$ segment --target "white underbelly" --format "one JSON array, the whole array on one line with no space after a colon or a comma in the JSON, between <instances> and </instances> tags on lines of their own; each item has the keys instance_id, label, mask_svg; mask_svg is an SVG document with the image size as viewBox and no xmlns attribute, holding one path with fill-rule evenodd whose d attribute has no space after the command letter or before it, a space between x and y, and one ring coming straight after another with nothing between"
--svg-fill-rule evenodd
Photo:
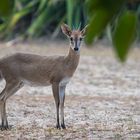
<instances>
[{"instance_id":1,"label":"white underbelly","mask_svg":"<svg viewBox=\"0 0 140 140\"><path fill-rule=\"evenodd\" d=\"M22 80L25 85L28 85L33 87L42 86L48 86L52 84L48 81L42 83L38 82L35 82L27 80L23 79L25 80Z\"/></svg>"},{"instance_id":2,"label":"white underbelly","mask_svg":"<svg viewBox=\"0 0 140 140\"><path fill-rule=\"evenodd\" d=\"M48 86L52 84L48 81L42 82L34 81L36 82L28 80L24 79L24 81L22 78L22 81L24 85L28 85L33 87L42 86ZM60 86L64 86L68 84L71 78L67 77L63 78L59 84Z\"/></svg>"}]
</instances>

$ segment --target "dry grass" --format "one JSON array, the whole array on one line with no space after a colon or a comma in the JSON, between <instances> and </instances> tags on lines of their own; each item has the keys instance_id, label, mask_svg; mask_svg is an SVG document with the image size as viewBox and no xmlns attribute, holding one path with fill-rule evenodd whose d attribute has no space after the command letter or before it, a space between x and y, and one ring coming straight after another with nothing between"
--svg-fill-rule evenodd
<instances>
[{"instance_id":1,"label":"dry grass","mask_svg":"<svg viewBox=\"0 0 140 140\"><path fill-rule=\"evenodd\" d=\"M101 46L97 45L98 47L91 49L83 48L80 64L72 80L67 88L65 107L65 120L67 128L66 130L58 130L54 128L56 120L55 117L55 106L50 87L41 87L37 88L29 87L25 87L18 92L7 101L7 111L9 124L13 125L12 129L8 131L0 131L0 140L13 140L17 139L22 140L28 139L33 140L33 139L42 140L68 140L72 139L76 140L83 139L81 140L112 139L132 139L136 140L140 139L140 85L139 87L140 79L140 55L139 57L140 50L136 48L131 54L127 62L123 65L118 62L113 55L112 50L108 48L106 49ZM67 53L67 47L64 47L65 43L59 42L54 43L50 42L43 44L38 43L18 44L17 46L11 47L1 44L0 47L0 53L1 57L16 52L27 52L38 53L42 55L63 54ZM1 84L1 90L4 86L4 80ZM46 44L49 47L45 47Z\"/></svg>"}]
</instances>

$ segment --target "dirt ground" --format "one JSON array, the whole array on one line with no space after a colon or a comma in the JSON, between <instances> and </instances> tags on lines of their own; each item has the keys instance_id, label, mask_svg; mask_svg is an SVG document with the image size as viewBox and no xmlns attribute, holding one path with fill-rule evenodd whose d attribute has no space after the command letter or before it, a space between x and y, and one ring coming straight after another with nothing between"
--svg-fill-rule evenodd
<instances>
[{"instance_id":1,"label":"dirt ground","mask_svg":"<svg viewBox=\"0 0 140 140\"><path fill-rule=\"evenodd\" d=\"M56 121L56 117L54 100L52 96L51 87L38 87L36 88L25 86L7 101L7 113L9 124L12 125L12 129L8 131L0 131L0 140L71 140L134 140L140 140L140 49L136 48L132 50L126 63L122 64L117 60L111 48L107 47L98 42L93 49L88 49L83 46L82 50L80 63L76 72L73 78L67 87L65 105L65 121L67 129L65 130L57 130L55 127ZM48 41L40 46L40 42L31 42L19 44L13 46L3 43L0 44L0 57L6 56L16 52L21 52L34 53L44 55L62 55L67 53L68 47L68 42L57 42L53 43ZM1 91L5 84L4 80L0 82L0 89Z\"/></svg>"}]
</instances>

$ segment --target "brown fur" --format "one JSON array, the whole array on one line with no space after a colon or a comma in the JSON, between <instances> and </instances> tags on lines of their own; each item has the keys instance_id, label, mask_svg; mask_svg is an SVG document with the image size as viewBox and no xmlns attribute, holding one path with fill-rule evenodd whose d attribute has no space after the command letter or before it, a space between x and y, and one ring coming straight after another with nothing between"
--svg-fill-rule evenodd
<instances>
[{"instance_id":1,"label":"brown fur","mask_svg":"<svg viewBox=\"0 0 140 140\"><path fill-rule=\"evenodd\" d=\"M33 54L31 54L17 53L11 56L4 58L0 60L0 70L4 79L7 81L12 80L10 79L15 79L24 83L24 80L30 81L30 82L35 84L36 85L46 85L46 82L49 82L51 84L53 84L55 82L59 83L64 77L69 76L67 77L72 77L73 74L78 64L79 60L79 55L75 55L73 50L70 47L70 50L68 56L48 56L50 57L45 56L41 56Z\"/></svg>"}]
</instances>

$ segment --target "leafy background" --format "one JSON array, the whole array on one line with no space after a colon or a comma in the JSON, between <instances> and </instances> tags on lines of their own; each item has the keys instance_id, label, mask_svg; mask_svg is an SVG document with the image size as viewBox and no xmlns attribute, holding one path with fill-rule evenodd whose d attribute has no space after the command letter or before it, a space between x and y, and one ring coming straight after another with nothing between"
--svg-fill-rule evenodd
<instances>
[{"instance_id":1,"label":"leafy background","mask_svg":"<svg viewBox=\"0 0 140 140\"><path fill-rule=\"evenodd\" d=\"M110 0L105 1L101 0L29 0L2 0L0 7L0 39L5 41L10 40L14 38L20 37L25 39L38 38L44 36L50 36L53 38L61 36L60 31L60 26L62 22L67 23L70 27L75 29L79 27L83 28L87 24L89 24L87 31L86 42L89 46L95 40L102 38L108 38L112 42L115 51L122 62L126 60L126 57L130 48L130 47L135 40L139 41L140 35L139 24L140 4L139 0L116 0L118 1Z\"/></svg>"},{"instance_id":2,"label":"leafy background","mask_svg":"<svg viewBox=\"0 0 140 140\"><path fill-rule=\"evenodd\" d=\"M48 40L45 42L44 38L57 38L62 40L62 34L60 30L60 26L63 21L73 28L78 28L81 22L81 29L87 24L89 24L85 40L87 44L86 46L95 47L94 49L83 48L81 60L78 70L75 74L72 81L67 88L67 95L65 105L66 105L65 110L67 130L57 130L54 128L55 124L55 105L53 102L51 87L46 87L34 88L25 86L21 91L12 97L8 102L7 107L9 124L13 125L12 129L8 131L0 131L0 139L8 140L9 139L47 139L51 140L58 139L132 139L140 139L140 85L139 87L140 79L140 61L139 48L134 48L133 52L130 53L128 61L123 65L116 61L112 52L112 48L108 47L108 43L101 46L100 39L108 39L112 44L114 50L121 62L125 62L128 52L135 41L139 41L139 13L140 9L138 0L126 1L122 0L43 0L1 0L0 7L0 57L2 57L16 52L33 53L44 55L48 55L64 54L67 49L64 42ZM24 43L20 43L12 46L7 44L19 39L23 39ZM0 91L4 88L5 84L4 79L1 85L0 83ZM90 45L99 39L99 44ZM37 40L41 37L41 42L31 40Z\"/></svg>"}]
</instances>

